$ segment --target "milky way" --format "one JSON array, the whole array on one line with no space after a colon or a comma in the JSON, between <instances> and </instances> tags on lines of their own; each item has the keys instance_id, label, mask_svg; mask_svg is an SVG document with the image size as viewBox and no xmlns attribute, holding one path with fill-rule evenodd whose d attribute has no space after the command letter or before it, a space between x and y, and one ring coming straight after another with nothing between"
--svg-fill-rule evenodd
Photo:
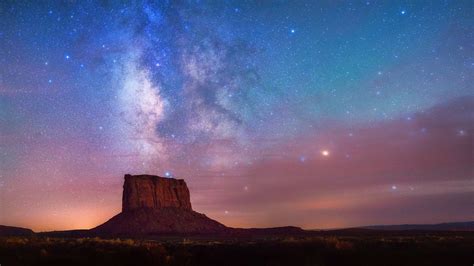
<instances>
[{"instance_id":1,"label":"milky way","mask_svg":"<svg viewBox=\"0 0 474 266\"><path fill-rule=\"evenodd\" d=\"M471 1L344 2L288 1L177 1L118 3L111 1L18 3L0 2L0 223L45 230L93 227L119 211L123 175L145 173L185 179L189 185L194 208L230 226L268 226L295 225L307 228L323 228L388 223L427 223L473 219L474 194L473 159L474 92L473 88L474 52L473 10Z\"/></svg>"}]
</instances>

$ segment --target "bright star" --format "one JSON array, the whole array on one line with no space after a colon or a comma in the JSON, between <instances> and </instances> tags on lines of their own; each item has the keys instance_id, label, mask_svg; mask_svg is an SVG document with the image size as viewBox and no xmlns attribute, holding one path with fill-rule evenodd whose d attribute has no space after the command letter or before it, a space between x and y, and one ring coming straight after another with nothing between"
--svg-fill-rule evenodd
<instances>
[{"instance_id":1,"label":"bright star","mask_svg":"<svg viewBox=\"0 0 474 266\"><path fill-rule=\"evenodd\" d=\"M407 11L403 10L401 12L402 15L405 15L407 13L405 12Z\"/></svg>"},{"instance_id":2,"label":"bright star","mask_svg":"<svg viewBox=\"0 0 474 266\"><path fill-rule=\"evenodd\" d=\"M172 176L171 175L171 173L167 171L166 173L165 171L165 176L168 177Z\"/></svg>"},{"instance_id":3,"label":"bright star","mask_svg":"<svg viewBox=\"0 0 474 266\"><path fill-rule=\"evenodd\" d=\"M392 187L392 190L396 190L397 188L397 186L396 185L392 185L391 189Z\"/></svg>"},{"instance_id":4,"label":"bright star","mask_svg":"<svg viewBox=\"0 0 474 266\"><path fill-rule=\"evenodd\" d=\"M322 149L321 154L326 157L330 155L328 154L330 154L328 150L323 150Z\"/></svg>"},{"instance_id":5,"label":"bright star","mask_svg":"<svg viewBox=\"0 0 474 266\"><path fill-rule=\"evenodd\" d=\"M295 29L291 29L290 33L291 31L291 33L295 33Z\"/></svg>"}]
</instances>

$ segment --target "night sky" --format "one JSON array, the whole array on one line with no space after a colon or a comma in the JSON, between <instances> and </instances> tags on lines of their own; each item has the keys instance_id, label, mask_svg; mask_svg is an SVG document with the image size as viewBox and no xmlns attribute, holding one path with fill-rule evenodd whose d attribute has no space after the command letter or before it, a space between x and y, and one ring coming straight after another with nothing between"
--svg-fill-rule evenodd
<instances>
[{"instance_id":1,"label":"night sky","mask_svg":"<svg viewBox=\"0 0 474 266\"><path fill-rule=\"evenodd\" d=\"M152 174L185 179L190 189L193 208L229 226L258 227L293 225L305 228L329 228L377 224L422 223L474 220L473 134L474 130L474 16L472 1L166 1L123 3L111 1L0 1L0 224L21 226L39 230L91 228L120 212L123 174Z\"/></svg>"}]
</instances>

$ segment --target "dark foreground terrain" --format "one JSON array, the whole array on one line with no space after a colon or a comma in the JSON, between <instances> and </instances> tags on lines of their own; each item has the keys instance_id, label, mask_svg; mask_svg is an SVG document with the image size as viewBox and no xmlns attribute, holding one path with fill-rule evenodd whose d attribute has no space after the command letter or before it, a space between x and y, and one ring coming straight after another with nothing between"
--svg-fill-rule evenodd
<instances>
[{"instance_id":1,"label":"dark foreground terrain","mask_svg":"<svg viewBox=\"0 0 474 266\"><path fill-rule=\"evenodd\" d=\"M474 265L474 234L470 232L382 232L342 232L321 232L310 236L241 238L236 239L222 238L211 239L207 238L183 238L173 237L143 240L131 239L66 238L39 236L0 237L0 262L1 266L26 265L188 265L351 265L458 265Z\"/></svg>"}]
</instances>

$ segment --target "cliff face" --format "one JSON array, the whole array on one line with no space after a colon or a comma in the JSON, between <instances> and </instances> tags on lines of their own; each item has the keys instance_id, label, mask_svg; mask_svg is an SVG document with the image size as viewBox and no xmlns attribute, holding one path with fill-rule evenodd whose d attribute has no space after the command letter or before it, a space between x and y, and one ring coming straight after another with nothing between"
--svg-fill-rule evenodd
<instances>
[{"instance_id":1,"label":"cliff face","mask_svg":"<svg viewBox=\"0 0 474 266\"><path fill-rule=\"evenodd\" d=\"M159 209L171 207L186 210L192 210L190 199L189 189L183 179L166 178L150 175L125 175L125 180L123 188L122 212L126 212L142 208Z\"/></svg>"}]
</instances>

